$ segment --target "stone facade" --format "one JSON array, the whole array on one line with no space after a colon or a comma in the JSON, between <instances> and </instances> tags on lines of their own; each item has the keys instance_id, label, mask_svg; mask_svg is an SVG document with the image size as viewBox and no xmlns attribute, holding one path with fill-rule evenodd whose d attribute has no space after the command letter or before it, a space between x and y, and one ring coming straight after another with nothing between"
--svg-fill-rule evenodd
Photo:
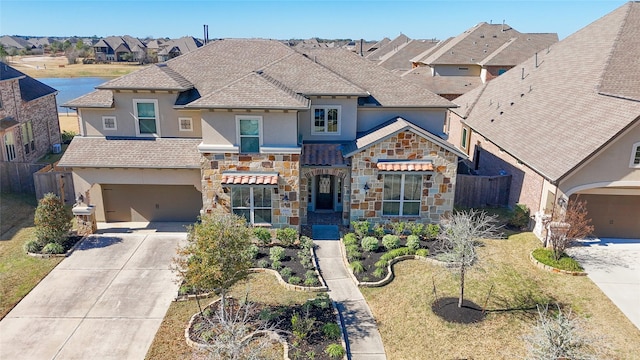
<instances>
[{"instance_id":1,"label":"stone facade","mask_svg":"<svg viewBox=\"0 0 640 360\"><path fill-rule=\"evenodd\" d=\"M273 189L271 201L272 211L272 228L279 228L292 227L299 230L301 213L300 188L300 155L296 154L235 154L231 153L219 154L204 153L201 163L203 204L203 213L209 213L216 211L231 212L230 188L221 184L222 172L232 171L245 172L279 172L278 183ZM282 200L286 194L289 201Z\"/></svg>"},{"instance_id":2,"label":"stone facade","mask_svg":"<svg viewBox=\"0 0 640 360\"><path fill-rule=\"evenodd\" d=\"M345 167L316 167L314 168L302 168L301 171L300 194L300 207L302 224L307 224L308 201L310 188L308 188L309 180L310 179L318 175L323 175L327 174L339 177L342 179L342 191L343 197L342 202L343 206L342 213L342 225L348 225L350 220L349 210L350 188L349 190L350 176L350 169Z\"/></svg>"},{"instance_id":3,"label":"stone facade","mask_svg":"<svg viewBox=\"0 0 640 360\"><path fill-rule=\"evenodd\" d=\"M447 215L453 210L457 167L457 155L426 139L409 130L405 130L386 139L354 155L352 159L350 208L350 221L356 221L365 219L373 223L403 220L414 220L432 223L439 222L440 218ZM386 159L403 160L413 160L428 159L433 161L434 169L433 174L422 174L422 196L419 217L412 217L382 216L382 207L384 177L377 169L376 165L377 161ZM369 190L365 192L365 184L369 185Z\"/></svg>"}]
</instances>

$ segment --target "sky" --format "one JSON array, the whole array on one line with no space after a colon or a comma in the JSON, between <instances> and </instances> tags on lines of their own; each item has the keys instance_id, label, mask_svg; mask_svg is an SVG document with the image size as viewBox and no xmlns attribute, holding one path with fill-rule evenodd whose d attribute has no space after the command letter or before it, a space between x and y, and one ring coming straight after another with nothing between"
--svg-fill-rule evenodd
<instances>
[{"instance_id":1,"label":"sky","mask_svg":"<svg viewBox=\"0 0 640 360\"><path fill-rule=\"evenodd\" d=\"M184 36L203 37L203 25L208 25L210 39L225 38L306 39L310 38L379 40L385 37L394 38L402 33L413 39L443 39L460 34L480 22L499 24L504 22L522 33L555 32L562 39L626 3L620 0L579 0L565 1L543 0L532 1L518 0L505 1L457 0L443 1L422 0L404 1L357 0L340 1L308 0L287 1L149 0L118 1L114 0L91 0L75 1L53 0L0 0L0 35L53 36L94 36L129 35L141 38L149 37L158 38L162 37L177 38Z\"/></svg>"}]
</instances>

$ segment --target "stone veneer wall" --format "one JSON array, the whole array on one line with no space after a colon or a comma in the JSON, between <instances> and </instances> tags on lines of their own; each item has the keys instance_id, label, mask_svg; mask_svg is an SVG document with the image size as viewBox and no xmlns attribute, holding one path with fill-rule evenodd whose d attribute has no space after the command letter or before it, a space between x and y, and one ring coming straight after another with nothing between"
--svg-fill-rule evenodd
<instances>
[{"instance_id":1,"label":"stone veneer wall","mask_svg":"<svg viewBox=\"0 0 640 360\"><path fill-rule=\"evenodd\" d=\"M418 220L430 223L438 223L441 217L449 214L453 210L457 164L457 155L426 139L410 131L406 130L393 136L354 155L352 159L350 209L350 221L356 221L365 219L373 223L403 220ZM379 173L376 167L377 161L385 159L406 160L432 159L435 172L431 175L423 174L422 197L420 213L420 217L398 217L382 215L382 204L384 180L383 176L378 177ZM366 194L364 190L365 182L370 188Z\"/></svg>"},{"instance_id":2,"label":"stone veneer wall","mask_svg":"<svg viewBox=\"0 0 640 360\"><path fill-rule=\"evenodd\" d=\"M279 176L277 188L278 193L272 192L272 228L279 228L292 227L299 230L300 220L300 189L299 181L300 167L298 154L235 154L231 153L219 154L204 153L201 161L203 206L203 213L210 213L214 211L223 211L229 213L231 209L230 192L228 187L224 188L220 182L223 172L231 171L248 172L278 172ZM282 201L285 194L289 197L289 203ZM218 201L214 202L215 195L219 196Z\"/></svg>"},{"instance_id":3,"label":"stone veneer wall","mask_svg":"<svg viewBox=\"0 0 640 360\"><path fill-rule=\"evenodd\" d=\"M342 167L338 168L334 167L317 167L313 168L301 168L300 196L301 224L307 224L308 200L309 189L308 186L308 180L318 175L328 174L342 178L342 202L343 206L342 215L342 225L348 225L350 220L349 211L349 207L350 191L349 186L350 176L350 168Z\"/></svg>"}]
</instances>

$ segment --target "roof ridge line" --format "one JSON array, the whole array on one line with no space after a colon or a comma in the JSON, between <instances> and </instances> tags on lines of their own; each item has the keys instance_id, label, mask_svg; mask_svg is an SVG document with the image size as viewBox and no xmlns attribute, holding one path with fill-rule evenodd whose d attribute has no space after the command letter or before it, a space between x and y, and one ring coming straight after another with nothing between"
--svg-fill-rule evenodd
<instances>
[{"instance_id":1,"label":"roof ridge line","mask_svg":"<svg viewBox=\"0 0 640 360\"><path fill-rule=\"evenodd\" d=\"M279 89L288 94L292 97L299 100L299 101L304 102L308 101L308 98L296 92L277 79L265 73L261 70L254 72L254 73L273 85L274 85Z\"/></svg>"},{"instance_id":2,"label":"roof ridge line","mask_svg":"<svg viewBox=\"0 0 640 360\"><path fill-rule=\"evenodd\" d=\"M319 66L335 75L340 79L341 79L351 85L356 87L361 90L365 93L370 94L370 92L362 87L361 85L357 84L350 80L345 77L339 73L328 67L316 61L311 61L311 60L307 54L300 52L295 51L297 52L297 53L318 66ZM344 50L340 50L338 51L342 51ZM324 51L326 50L321 50ZM329 50L332 51L334 50Z\"/></svg>"},{"instance_id":3,"label":"roof ridge line","mask_svg":"<svg viewBox=\"0 0 640 360\"><path fill-rule=\"evenodd\" d=\"M607 72L608 67L611 65L611 61L614 53L619 43L620 38L625 27L627 23L628 18L631 12L632 8L629 1L624 5L626 6L624 19L621 23L621 25L618 30L612 46L611 47L605 63L600 74L599 73L599 78L595 89L597 94L602 94L601 89L604 77Z\"/></svg>"}]
</instances>

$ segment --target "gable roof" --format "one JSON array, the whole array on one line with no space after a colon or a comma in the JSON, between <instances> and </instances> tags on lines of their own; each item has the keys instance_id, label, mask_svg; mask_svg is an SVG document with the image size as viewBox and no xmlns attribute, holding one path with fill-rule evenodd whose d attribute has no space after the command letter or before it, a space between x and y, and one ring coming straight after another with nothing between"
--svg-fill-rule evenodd
<instances>
[{"instance_id":1,"label":"gable roof","mask_svg":"<svg viewBox=\"0 0 640 360\"><path fill-rule=\"evenodd\" d=\"M549 50L528 59L515 68L486 84L454 100L461 107L453 111L465 117L464 122L480 134L551 181L556 183L626 129L640 120L640 101L632 85L640 82L638 35L640 27L640 3L629 2L552 46ZM602 90L608 90L622 96L612 96ZM621 52L625 53L619 58L613 58Z\"/></svg>"},{"instance_id":2,"label":"gable roof","mask_svg":"<svg viewBox=\"0 0 640 360\"><path fill-rule=\"evenodd\" d=\"M158 43L152 44L156 48L163 48L157 53L160 55L164 55L168 54L172 52L179 52L183 54L193 51L204 45L201 41L195 38L188 36L186 36L181 38L167 41L167 42L160 45ZM149 46L149 44L146 45Z\"/></svg>"},{"instance_id":3,"label":"gable roof","mask_svg":"<svg viewBox=\"0 0 640 360\"><path fill-rule=\"evenodd\" d=\"M416 40L414 39L409 41L406 45L399 49L388 53L380 58L378 65L390 70L408 70L412 68L411 59L417 55L423 53L428 49L433 48L438 42L431 40Z\"/></svg>"},{"instance_id":4,"label":"gable roof","mask_svg":"<svg viewBox=\"0 0 640 360\"><path fill-rule=\"evenodd\" d=\"M4 45L6 47L10 47L20 49L31 49L35 47L35 45L33 44L21 37L5 35L5 36L0 37L0 44Z\"/></svg>"},{"instance_id":5,"label":"gable roof","mask_svg":"<svg viewBox=\"0 0 640 360\"><path fill-rule=\"evenodd\" d=\"M47 95L56 94L57 90L23 73L4 63L0 63L0 81L15 79L18 79L20 89L21 99L28 102L42 97Z\"/></svg>"},{"instance_id":6,"label":"gable roof","mask_svg":"<svg viewBox=\"0 0 640 360\"><path fill-rule=\"evenodd\" d=\"M403 78L413 82L418 85L424 87L437 94L442 95L463 94L483 84L480 76L432 76L430 67L424 66L420 66L406 72L401 75Z\"/></svg>"},{"instance_id":7,"label":"gable roof","mask_svg":"<svg viewBox=\"0 0 640 360\"><path fill-rule=\"evenodd\" d=\"M118 89L123 90L142 89L165 90L178 90L182 91L195 87L192 83L177 72L163 63L151 65L138 71L138 76L134 77L124 76L106 82L96 87L96 89ZM145 82L137 81L141 77L147 78Z\"/></svg>"},{"instance_id":8,"label":"gable roof","mask_svg":"<svg viewBox=\"0 0 640 360\"><path fill-rule=\"evenodd\" d=\"M112 108L114 104L113 99L113 95L112 91L108 90L96 90L89 93L79 97L66 102L62 105L63 107L76 108Z\"/></svg>"},{"instance_id":9,"label":"gable roof","mask_svg":"<svg viewBox=\"0 0 640 360\"><path fill-rule=\"evenodd\" d=\"M520 63L536 52L545 50L558 41L558 37L556 33L543 33L539 34L524 34L510 39L492 53L478 63L483 66L512 66Z\"/></svg>"},{"instance_id":10,"label":"gable roof","mask_svg":"<svg viewBox=\"0 0 640 360\"><path fill-rule=\"evenodd\" d=\"M390 52L395 51L405 46L411 39L404 34L400 34L400 35L392 40L387 42L365 56L367 59L376 61L380 59Z\"/></svg>"},{"instance_id":11,"label":"gable roof","mask_svg":"<svg viewBox=\"0 0 640 360\"><path fill-rule=\"evenodd\" d=\"M467 156L449 143L433 134L408 121L400 117L395 117L365 132L359 133L354 141L347 144L343 145L342 151L345 157L350 157L374 145L383 141L389 137L406 130L411 131L435 143L458 156L462 157Z\"/></svg>"}]
</instances>

